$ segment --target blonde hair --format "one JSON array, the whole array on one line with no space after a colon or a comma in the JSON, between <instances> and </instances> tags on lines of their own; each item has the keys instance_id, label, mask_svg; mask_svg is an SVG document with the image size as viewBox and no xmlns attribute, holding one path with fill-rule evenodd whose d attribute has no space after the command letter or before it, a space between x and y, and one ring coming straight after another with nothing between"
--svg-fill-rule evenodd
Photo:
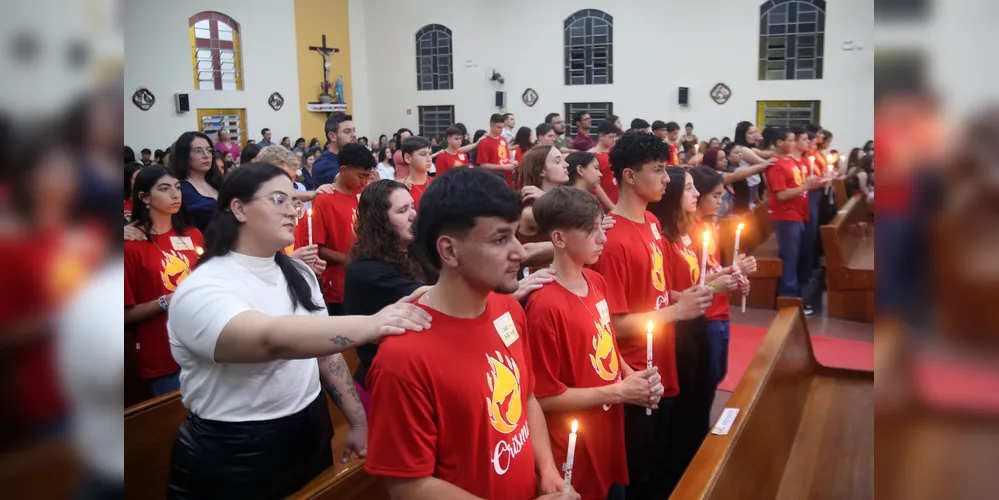
<instances>
[{"instance_id":1,"label":"blonde hair","mask_svg":"<svg viewBox=\"0 0 999 500\"><path fill-rule=\"evenodd\" d=\"M541 174L545 169L547 157L554 145L545 145L532 148L523 155L520 166L520 181L521 186L532 185L541 189L542 181Z\"/></svg>"},{"instance_id":2,"label":"blonde hair","mask_svg":"<svg viewBox=\"0 0 999 500\"><path fill-rule=\"evenodd\" d=\"M274 145L263 148L254 161L258 163L269 163L285 170L295 171L300 165L298 160L295 154L283 146L279 145Z\"/></svg>"}]
</instances>

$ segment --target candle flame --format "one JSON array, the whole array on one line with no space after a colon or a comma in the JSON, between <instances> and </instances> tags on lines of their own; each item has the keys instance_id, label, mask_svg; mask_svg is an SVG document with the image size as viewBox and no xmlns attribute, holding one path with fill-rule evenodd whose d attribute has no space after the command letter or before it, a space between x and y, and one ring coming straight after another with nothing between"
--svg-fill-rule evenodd
<instances>
[{"instance_id":1,"label":"candle flame","mask_svg":"<svg viewBox=\"0 0 999 500\"><path fill-rule=\"evenodd\" d=\"M704 240L706 241L710 240L711 233L709 232L711 231L705 231L704 234Z\"/></svg>"},{"instance_id":2,"label":"candle flame","mask_svg":"<svg viewBox=\"0 0 999 500\"><path fill-rule=\"evenodd\" d=\"M648 335L651 335L652 333L653 328L653 324L650 320L647 324L647 331Z\"/></svg>"},{"instance_id":3,"label":"candle flame","mask_svg":"<svg viewBox=\"0 0 999 500\"><path fill-rule=\"evenodd\" d=\"M827 156L827 160L829 163L833 163L834 161L834 155L830 154L828 155Z\"/></svg>"},{"instance_id":4,"label":"candle flame","mask_svg":"<svg viewBox=\"0 0 999 500\"><path fill-rule=\"evenodd\" d=\"M202 255L203 255L204 251L202 247L198 246L197 248L196 246L196 252L199 256Z\"/></svg>"},{"instance_id":5,"label":"candle flame","mask_svg":"<svg viewBox=\"0 0 999 500\"><path fill-rule=\"evenodd\" d=\"M737 231L741 231L744 227L744 223L740 222L737 227Z\"/></svg>"},{"instance_id":6,"label":"candle flame","mask_svg":"<svg viewBox=\"0 0 999 500\"><path fill-rule=\"evenodd\" d=\"M578 426L578 422L575 420L573 420L571 427L571 432L575 434L577 432Z\"/></svg>"},{"instance_id":7,"label":"candle flame","mask_svg":"<svg viewBox=\"0 0 999 500\"><path fill-rule=\"evenodd\" d=\"M308 216L311 218L312 214L312 208L309 208L307 211Z\"/></svg>"}]
</instances>

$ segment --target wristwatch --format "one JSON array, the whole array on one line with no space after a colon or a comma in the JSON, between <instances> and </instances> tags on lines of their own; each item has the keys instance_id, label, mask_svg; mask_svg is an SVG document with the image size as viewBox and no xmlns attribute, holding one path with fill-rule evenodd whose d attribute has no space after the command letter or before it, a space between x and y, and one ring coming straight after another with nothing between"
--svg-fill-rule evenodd
<instances>
[{"instance_id":1,"label":"wristwatch","mask_svg":"<svg viewBox=\"0 0 999 500\"><path fill-rule=\"evenodd\" d=\"M162 296L160 296L157 300L158 305L161 309L163 311L167 311L169 308L169 303L165 295Z\"/></svg>"}]
</instances>

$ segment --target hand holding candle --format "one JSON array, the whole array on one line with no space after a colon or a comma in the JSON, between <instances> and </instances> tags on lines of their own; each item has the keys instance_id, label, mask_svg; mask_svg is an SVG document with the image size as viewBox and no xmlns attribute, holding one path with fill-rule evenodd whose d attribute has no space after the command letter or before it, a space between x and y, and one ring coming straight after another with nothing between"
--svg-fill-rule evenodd
<instances>
[{"instance_id":1,"label":"hand holding candle","mask_svg":"<svg viewBox=\"0 0 999 500\"><path fill-rule=\"evenodd\" d=\"M739 260L739 249L741 234L741 232L744 226L744 223L740 222L737 227L735 242L735 246L733 260L733 267L737 264ZM744 293L741 300L741 311L745 314L746 306L746 296Z\"/></svg>"},{"instance_id":2,"label":"hand holding candle","mask_svg":"<svg viewBox=\"0 0 999 500\"><path fill-rule=\"evenodd\" d=\"M565 475L564 491L568 492L571 484L572 471L574 459L574 455L577 438L578 421L573 420L568 444L566 461L563 467Z\"/></svg>"},{"instance_id":3,"label":"hand holding candle","mask_svg":"<svg viewBox=\"0 0 999 500\"><path fill-rule=\"evenodd\" d=\"M650 320L647 324L647 348L646 352L647 356L647 370L651 370L653 366L652 334L653 324ZM647 416L652 414L652 409L647 407L646 412Z\"/></svg>"},{"instance_id":4,"label":"hand holding candle","mask_svg":"<svg viewBox=\"0 0 999 500\"><path fill-rule=\"evenodd\" d=\"M310 207L307 212L308 237L308 245L312 246L313 242L313 237L312 214L312 210Z\"/></svg>"}]
</instances>

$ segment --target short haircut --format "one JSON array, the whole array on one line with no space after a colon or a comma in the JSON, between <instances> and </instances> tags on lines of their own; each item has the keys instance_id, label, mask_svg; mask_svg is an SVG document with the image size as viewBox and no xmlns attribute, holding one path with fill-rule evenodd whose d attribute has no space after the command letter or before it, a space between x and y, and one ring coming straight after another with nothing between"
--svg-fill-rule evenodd
<instances>
[{"instance_id":1,"label":"short haircut","mask_svg":"<svg viewBox=\"0 0 999 500\"><path fill-rule=\"evenodd\" d=\"M808 135L810 139L814 138L814 134L812 134L806 127L796 126L790 129L794 134L797 138L803 135Z\"/></svg>"},{"instance_id":2,"label":"short haircut","mask_svg":"<svg viewBox=\"0 0 999 500\"><path fill-rule=\"evenodd\" d=\"M638 172L644 164L654 161L659 162L669 158L669 149L665 143L653 134L639 131L630 131L623 135L609 153L609 159L612 171L619 184L622 182L623 171L627 168Z\"/></svg>"},{"instance_id":3,"label":"short haircut","mask_svg":"<svg viewBox=\"0 0 999 500\"><path fill-rule=\"evenodd\" d=\"M605 135L612 134L622 135L623 132L618 128L615 125L612 121L608 120L604 120L598 125L597 130L598 135Z\"/></svg>"},{"instance_id":4,"label":"short haircut","mask_svg":"<svg viewBox=\"0 0 999 500\"><path fill-rule=\"evenodd\" d=\"M788 134L793 133L793 129L785 127L781 127L767 127L766 130L771 132L768 134L770 135L769 139L772 140L772 145L776 145L776 141L786 141Z\"/></svg>"},{"instance_id":5,"label":"short haircut","mask_svg":"<svg viewBox=\"0 0 999 500\"><path fill-rule=\"evenodd\" d=\"M461 136L463 137L465 133L459 128L455 126L450 126L452 127L447 128L445 132L445 138L449 138L453 136Z\"/></svg>"},{"instance_id":6,"label":"short haircut","mask_svg":"<svg viewBox=\"0 0 999 500\"><path fill-rule=\"evenodd\" d=\"M535 130L536 135L539 139L550 131L554 131L554 126L549 123L542 123L537 126Z\"/></svg>"},{"instance_id":7,"label":"short haircut","mask_svg":"<svg viewBox=\"0 0 999 500\"><path fill-rule=\"evenodd\" d=\"M634 118L631 123L631 129L644 129L650 127L649 123L643 119L639 118Z\"/></svg>"},{"instance_id":8,"label":"short haircut","mask_svg":"<svg viewBox=\"0 0 999 500\"><path fill-rule=\"evenodd\" d=\"M360 168L364 170L369 171L375 168L377 163L375 158L371 151L361 144L355 143L349 143L341 148L338 155L339 162L341 166L349 168Z\"/></svg>"},{"instance_id":9,"label":"short haircut","mask_svg":"<svg viewBox=\"0 0 999 500\"><path fill-rule=\"evenodd\" d=\"M671 133L679 130L679 126L676 122L672 122L672 121L667 123L665 127L667 131Z\"/></svg>"},{"instance_id":10,"label":"short haircut","mask_svg":"<svg viewBox=\"0 0 999 500\"><path fill-rule=\"evenodd\" d=\"M330 132L337 133L340 124L347 121L352 121L352 115L341 113L332 113L327 119L324 126L324 131L327 138Z\"/></svg>"},{"instance_id":11,"label":"short haircut","mask_svg":"<svg viewBox=\"0 0 999 500\"><path fill-rule=\"evenodd\" d=\"M519 196L507 186L502 178L484 169L454 168L435 178L422 197L414 231L415 238L414 246L432 266L439 269L441 262L437 249L437 240L442 235L464 235L476 225L476 218L497 217L510 222L518 221L522 210Z\"/></svg>"},{"instance_id":12,"label":"short haircut","mask_svg":"<svg viewBox=\"0 0 999 500\"><path fill-rule=\"evenodd\" d=\"M257 156L254 162L259 163L270 163L282 168L290 167L291 168L298 168L299 162L295 154L283 146L277 145L271 145L263 148Z\"/></svg>"},{"instance_id":13,"label":"short haircut","mask_svg":"<svg viewBox=\"0 0 999 500\"><path fill-rule=\"evenodd\" d=\"M651 124L651 129L654 131L663 129L667 128L667 124L664 121L660 120L656 120Z\"/></svg>"},{"instance_id":14,"label":"short haircut","mask_svg":"<svg viewBox=\"0 0 999 500\"><path fill-rule=\"evenodd\" d=\"M261 131L261 135L265 135L266 133L270 131L270 129L268 128L263 128Z\"/></svg>"},{"instance_id":15,"label":"short haircut","mask_svg":"<svg viewBox=\"0 0 999 500\"><path fill-rule=\"evenodd\" d=\"M535 201L533 205L533 215L538 226L539 231L550 235L553 230L591 230L603 213L602 207L596 197L585 191L566 186L560 186L547 192Z\"/></svg>"},{"instance_id":16,"label":"short haircut","mask_svg":"<svg viewBox=\"0 0 999 500\"><path fill-rule=\"evenodd\" d=\"M583 166L584 167L590 164L596 157L594 154L582 151L575 151L568 155L565 160L567 164L569 177L569 183L570 185L574 183L577 175L577 167Z\"/></svg>"},{"instance_id":17,"label":"short haircut","mask_svg":"<svg viewBox=\"0 0 999 500\"><path fill-rule=\"evenodd\" d=\"M141 150L141 154L152 154L152 151L148 148L144 148ZM832 135L828 136L831 137L831 136Z\"/></svg>"},{"instance_id":18,"label":"short haircut","mask_svg":"<svg viewBox=\"0 0 999 500\"><path fill-rule=\"evenodd\" d=\"M808 130L808 131L814 134L817 134L820 130L821 132L821 128L819 125L812 123L811 123L804 127Z\"/></svg>"},{"instance_id":19,"label":"short haircut","mask_svg":"<svg viewBox=\"0 0 999 500\"><path fill-rule=\"evenodd\" d=\"M545 117L544 122L548 124L552 124L553 122L554 117L560 116L560 113L556 113L552 112L554 113L550 113Z\"/></svg>"},{"instance_id":20,"label":"short haircut","mask_svg":"<svg viewBox=\"0 0 999 500\"><path fill-rule=\"evenodd\" d=\"M685 125L685 127L694 128L693 124L691 122L687 122Z\"/></svg>"},{"instance_id":21,"label":"short haircut","mask_svg":"<svg viewBox=\"0 0 999 500\"><path fill-rule=\"evenodd\" d=\"M503 114L495 113L491 115L490 120L490 125L497 123L501 123L505 122L505 118Z\"/></svg>"},{"instance_id":22,"label":"short haircut","mask_svg":"<svg viewBox=\"0 0 999 500\"><path fill-rule=\"evenodd\" d=\"M402 145L400 149L403 154L412 154L419 150L432 147L430 141L423 137L419 136L412 136L403 140Z\"/></svg>"},{"instance_id":23,"label":"short haircut","mask_svg":"<svg viewBox=\"0 0 999 500\"><path fill-rule=\"evenodd\" d=\"M582 111L575 113L573 117L573 122L576 123L580 122L585 116L590 115L590 113L586 111Z\"/></svg>"},{"instance_id":24,"label":"short haircut","mask_svg":"<svg viewBox=\"0 0 999 500\"><path fill-rule=\"evenodd\" d=\"M511 116L513 116L513 113L511 113L507 112L502 115L504 120L504 121Z\"/></svg>"}]
</instances>

